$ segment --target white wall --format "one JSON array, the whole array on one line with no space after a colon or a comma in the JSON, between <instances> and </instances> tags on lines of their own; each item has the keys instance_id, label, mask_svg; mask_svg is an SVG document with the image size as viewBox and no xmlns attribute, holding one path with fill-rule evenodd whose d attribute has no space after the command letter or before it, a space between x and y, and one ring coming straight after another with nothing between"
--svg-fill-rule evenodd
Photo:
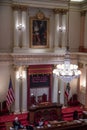
<instances>
[{"instance_id":1,"label":"white wall","mask_svg":"<svg viewBox=\"0 0 87 130\"><path fill-rule=\"evenodd\" d=\"M11 70L10 66L6 65L1 65L0 63L0 102L4 101L5 99L6 101L6 96L8 89L9 85L9 81L11 74Z\"/></svg>"},{"instance_id":2,"label":"white wall","mask_svg":"<svg viewBox=\"0 0 87 130\"><path fill-rule=\"evenodd\" d=\"M12 31L12 11L11 7L6 5L7 6L0 6L0 52L7 52L11 51L12 45L13 44L12 41L12 34L13 36Z\"/></svg>"}]
</instances>

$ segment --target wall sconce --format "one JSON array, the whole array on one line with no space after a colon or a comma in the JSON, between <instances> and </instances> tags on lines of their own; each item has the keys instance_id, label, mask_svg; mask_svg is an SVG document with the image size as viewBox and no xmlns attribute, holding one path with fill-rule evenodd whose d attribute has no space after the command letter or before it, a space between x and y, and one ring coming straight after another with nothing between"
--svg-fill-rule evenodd
<instances>
[{"instance_id":1,"label":"wall sconce","mask_svg":"<svg viewBox=\"0 0 87 130\"><path fill-rule=\"evenodd\" d=\"M24 25L20 23L20 25L19 23L16 27L19 31L24 30L25 26Z\"/></svg>"},{"instance_id":2,"label":"wall sconce","mask_svg":"<svg viewBox=\"0 0 87 130\"><path fill-rule=\"evenodd\" d=\"M64 32L66 29L66 27L64 26L59 27L61 26L57 26L57 31Z\"/></svg>"},{"instance_id":3,"label":"wall sconce","mask_svg":"<svg viewBox=\"0 0 87 130\"><path fill-rule=\"evenodd\" d=\"M58 94L61 94L61 91L59 89Z\"/></svg>"},{"instance_id":4,"label":"wall sconce","mask_svg":"<svg viewBox=\"0 0 87 130\"><path fill-rule=\"evenodd\" d=\"M83 81L82 86L83 87L85 88L86 86L86 81Z\"/></svg>"},{"instance_id":5,"label":"wall sconce","mask_svg":"<svg viewBox=\"0 0 87 130\"><path fill-rule=\"evenodd\" d=\"M26 78L26 72L23 70L19 69L16 73L16 78L21 80Z\"/></svg>"},{"instance_id":6,"label":"wall sconce","mask_svg":"<svg viewBox=\"0 0 87 130\"><path fill-rule=\"evenodd\" d=\"M86 81L87 80L83 79L80 84L82 92L84 89L85 91L86 85Z\"/></svg>"}]
</instances>

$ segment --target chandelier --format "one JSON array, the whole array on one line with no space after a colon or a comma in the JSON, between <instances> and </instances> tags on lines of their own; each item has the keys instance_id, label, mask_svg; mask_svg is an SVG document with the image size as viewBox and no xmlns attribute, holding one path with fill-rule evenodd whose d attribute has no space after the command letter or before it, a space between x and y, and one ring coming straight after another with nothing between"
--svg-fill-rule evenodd
<instances>
[{"instance_id":1,"label":"chandelier","mask_svg":"<svg viewBox=\"0 0 87 130\"><path fill-rule=\"evenodd\" d=\"M75 78L78 78L80 76L81 72L82 71L78 70L78 65L74 64L71 64L70 56L69 47L69 12L70 0L69 0L68 5L69 3L68 8L68 21L67 36L67 46L64 60L63 64L58 64L54 70L53 69L53 74L57 75L57 76L65 82L68 83Z\"/></svg>"},{"instance_id":2,"label":"chandelier","mask_svg":"<svg viewBox=\"0 0 87 130\"><path fill-rule=\"evenodd\" d=\"M62 64L58 64L54 70L53 71L54 75L55 74L61 79L65 82L68 83L75 78L78 78L80 76L81 72L78 68L78 65L74 64L72 64L70 63L71 59L70 61L70 55L69 51L66 51L65 58L64 59L64 63Z\"/></svg>"}]
</instances>

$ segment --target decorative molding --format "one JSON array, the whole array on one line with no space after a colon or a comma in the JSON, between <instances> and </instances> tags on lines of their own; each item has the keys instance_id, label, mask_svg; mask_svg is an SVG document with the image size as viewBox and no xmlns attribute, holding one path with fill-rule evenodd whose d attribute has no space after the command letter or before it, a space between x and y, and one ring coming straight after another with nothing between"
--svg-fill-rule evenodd
<instances>
[{"instance_id":1,"label":"decorative molding","mask_svg":"<svg viewBox=\"0 0 87 130\"><path fill-rule=\"evenodd\" d=\"M55 8L60 7L58 8L62 7L60 8L66 8L67 6L67 1L65 0L61 0L57 1L59 0L52 1L50 0L50 3L49 0L44 1L36 0L38 1L34 0L33 1L31 0L25 0L21 1L15 0L17 1L13 1L12 4L20 5L18 4L22 5L26 5L30 7L35 7L40 8L38 7L43 8L48 8L53 9L55 6Z\"/></svg>"},{"instance_id":2,"label":"decorative molding","mask_svg":"<svg viewBox=\"0 0 87 130\"><path fill-rule=\"evenodd\" d=\"M7 64L5 63L9 64L7 63L12 63L13 62L13 58L10 54L6 53L2 54L4 53L1 54L0 52L0 64L3 63Z\"/></svg>"},{"instance_id":3,"label":"decorative molding","mask_svg":"<svg viewBox=\"0 0 87 130\"><path fill-rule=\"evenodd\" d=\"M49 53L41 54L43 53L38 54L34 53L36 54L25 54L21 53L23 54L17 53L8 53L10 54L6 53L2 54L0 52L0 65L10 65L10 64L14 66L14 70L16 65L16 69L20 67L20 66L25 67L29 65L34 65L39 64L37 65L42 64L53 64L55 65L59 63L62 63L64 59L64 54L53 53ZM78 53L74 54L75 53L71 53L71 56L72 62L75 62L75 60L78 60L78 62L83 63L87 63L87 54L83 53L85 54L80 53L82 54Z\"/></svg>"},{"instance_id":4,"label":"decorative molding","mask_svg":"<svg viewBox=\"0 0 87 130\"><path fill-rule=\"evenodd\" d=\"M63 56L53 55L14 55L13 54L14 64L19 65L30 65L43 64L58 64L58 63L63 61Z\"/></svg>"},{"instance_id":5,"label":"decorative molding","mask_svg":"<svg viewBox=\"0 0 87 130\"><path fill-rule=\"evenodd\" d=\"M19 0L11 0L13 1L9 0L0 0L0 5L21 5L31 7L35 7L40 8L38 7L43 8L51 8L49 9L58 8L67 8L67 4L68 0L50 0L50 3L49 0L42 1L38 0L37 1L35 0L31 1L33 0L21 0L23 1ZM71 5L75 7L75 6L80 7L78 6L82 7L79 9L84 10L84 9L87 10L87 2L86 1L84 2L79 2L81 3L77 2L71 2Z\"/></svg>"}]
</instances>

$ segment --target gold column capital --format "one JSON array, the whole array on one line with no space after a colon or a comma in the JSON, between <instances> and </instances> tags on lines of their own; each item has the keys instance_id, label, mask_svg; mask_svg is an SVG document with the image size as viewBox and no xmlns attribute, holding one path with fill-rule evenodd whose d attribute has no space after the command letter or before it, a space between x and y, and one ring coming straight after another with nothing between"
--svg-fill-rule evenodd
<instances>
[{"instance_id":1,"label":"gold column capital","mask_svg":"<svg viewBox=\"0 0 87 130\"><path fill-rule=\"evenodd\" d=\"M12 5L12 9L14 10L18 10L25 11L28 9L28 6L22 5Z\"/></svg>"},{"instance_id":2,"label":"gold column capital","mask_svg":"<svg viewBox=\"0 0 87 130\"><path fill-rule=\"evenodd\" d=\"M53 9L53 10L55 14L61 13L62 14L66 14L68 10L66 9L58 8L57 8Z\"/></svg>"},{"instance_id":3,"label":"gold column capital","mask_svg":"<svg viewBox=\"0 0 87 130\"><path fill-rule=\"evenodd\" d=\"M20 66L14 65L13 66L14 71L18 71Z\"/></svg>"}]
</instances>

